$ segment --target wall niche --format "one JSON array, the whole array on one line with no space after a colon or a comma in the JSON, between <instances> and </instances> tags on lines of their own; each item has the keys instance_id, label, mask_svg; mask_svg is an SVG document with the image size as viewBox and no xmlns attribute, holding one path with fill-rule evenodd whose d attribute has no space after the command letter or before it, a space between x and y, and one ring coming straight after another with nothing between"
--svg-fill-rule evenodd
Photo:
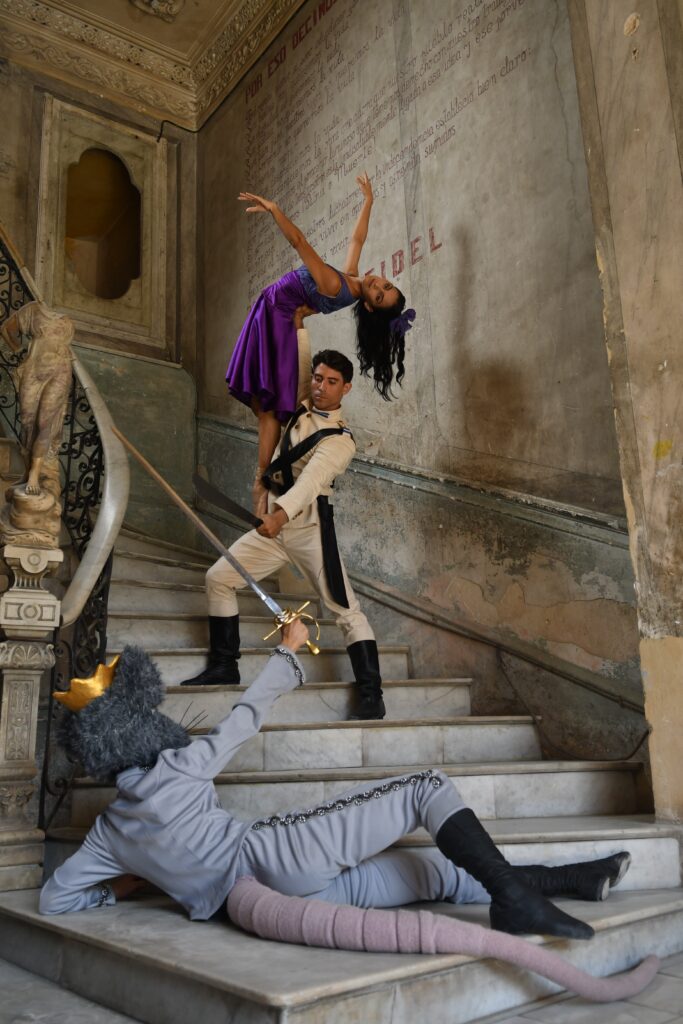
<instances>
[{"instance_id":1,"label":"wall niche","mask_svg":"<svg viewBox=\"0 0 683 1024\"><path fill-rule=\"evenodd\" d=\"M79 161L68 168L67 183L65 237L65 251L79 280L88 291L102 299L120 299L128 290L132 281L140 277L140 229L141 193L134 185L123 161L109 150L92 148L84 151Z\"/></svg>"},{"instance_id":2,"label":"wall niche","mask_svg":"<svg viewBox=\"0 0 683 1024\"><path fill-rule=\"evenodd\" d=\"M171 297L167 279L168 242L167 235L168 171L167 142L49 96L45 100L42 141L36 271L38 284L47 302L73 317L81 340L101 346L165 357L172 341L167 330L167 307Z\"/></svg>"}]
</instances>

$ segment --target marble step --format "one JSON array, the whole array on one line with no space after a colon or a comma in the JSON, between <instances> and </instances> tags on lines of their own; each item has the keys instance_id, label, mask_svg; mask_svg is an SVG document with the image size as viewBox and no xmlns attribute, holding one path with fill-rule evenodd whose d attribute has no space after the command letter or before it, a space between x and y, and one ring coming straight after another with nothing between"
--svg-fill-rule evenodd
<instances>
[{"instance_id":1,"label":"marble step","mask_svg":"<svg viewBox=\"0 0 683 1024\"><path fill-rule=\"evenodd\" d=\"M632 856L631 866L618 888L620 892L660 888L677 888L681 885L680 849L675 828L659 823L647 815L603 816L503 819L487 821L487 830L508 860L514 864L536 864L559 865L606 857L626 849ZM48 831L45 852L45 877L49 877L59 864L78 849L87 832L85 827L60 827ZM420 829L393 844L398 847L413 847L432 846L433 842L428 833Z\"/></svg>"},{"instance_id":2,"label":"marble step","mask_svg":"<svg viewBox=\"0 0 683 1024\"><path fill-rule=\"evenodd\" d=\"M650 810L640 802L640 770L628 762L611 763L531 761L527 762L441 765L466 802L482 818L544 816L563 814L621 814ZM247 820L300 807L309 807L324 803L353 787L362 786L371 789L388 777L408 775L420 766L395 766L391 768L337 769L291 772L227 773L217 778L220 800L238 817Z\"/></svg>"},{"instance_id":3,"label":"marble step","mask_svg":"<svg viewBox=\"0 0 683 1024\"><path fill-rule=\"evenodd\" d=\"M63 988L57 983L30 971L16 966L6 960L0 960L0 989L2 996L0 1003L0 1024L79 1024L134 1024L137 1019L116 1012Z\"/></svg>"},{"instance_id":4,"label":"marble step","mask_svg":"<svg viewBox=\"0 0 683 1024\"><path fill-rule=\"evenodd\" d=\"M186 560L178 560L156 555L123 551L115 552L112 570L112 581L120 587L124 583L141 586L158 586L162 589L172 589L174 585L182 584L187 587L196 587L204 591L207 565ZM261 581L266 590L273 593L280 592L279 583L277 577L268 577Z\"/></svg>"},{"instance_id":5,"label":"marble step","mask_svg":"<svg viewBox=\"0 0 683 1024\"><path fill-rule=\"evenodd\" d=\"M131 552L124 549L116 549L112 567L112 585L117 584L121 588L121 581L147 583L166 582L169 586L181 584L191 585L204 588L205 576L208 567L204 564L164 557L159 555Z\"/></svg>"},{"instance_id":6,"label":"marble step","mask_svg":"<svg viewBox=\"0 0 683 1024\"><path fill-rule=\"evenodd\" d=\"M127 608L123 611L112 610L111 603L107 623L107 639L110 646L119 647L129 643L146 647L173 649L180 647L207 649L209 641L208 617L205 610L200 614L173 611L165 612L153 610L149 608L134 612ZM268 616L266 607L260 606L266 614L251 615L243 613L240 617L240 639L243 647L259 646L264 642L264 638L273 628L273 616ZM343 635L332 619L320 619L321 636L319 643L322 648L337 647L343 643ZM278 634L267 643L269 647L279 642Z\"/></svg>"},{"instance_id":7,"label":"marble step","mask_svg":"<svg viewBox=\"0 0 683 1024\"><path fill-rule=\"evenodd\" d=\"M202 575L200 584L179 581L125 579L113 580L110 589L108 605L110 612L125 613L138 612L192 614L207 618L207 605L206 592ZM321 604L316 596L280 591L277 586L264 583L264 587L283 607L298 608L307 600L311 601L307 612L318 618L323 614ZM268 611L259 597L250 588L246 587L238 593L241 615L267 615Z\"/></svg>"},{"instance_id":8,"label":"marble step","mask_svg":"<svg viewBox=\"0 0 683 1024\"><path fill-rule=\"evenodd\" d=\"M156 662L167 685L177 684L198 674L206 665L206 648L154 648L147 643L142 643L146 651ZM338 646L324 648L319 655L314 656L307 652L300 652L299 657L304 667L307 681L313 682L334 681L350 682L354 679L352 669L345 647ZM396 680L409 678L409 645L381 644L379 650L382 676ZM264 647L242 647L239 666L242 679L251 682L263 668L271 649ZM121 652L121 647L109 643L107 651L107 659Z\"/></svg>"},{"instance_id":9,"label":"marble step","mask_svg":"<svg viewBox=\"0 0 683 1024\"><path fill-rule=\"evenodd\" d=\"M632 762L577 762L532 761L527 762L456 764L442 765L441 769L457 788L466 804L482 819L543 817L569 815L625 815L650 812L651 800L643 780L641 766ZM419 770L420 766L398 765L392 768L308 769L284 771L227 772L217 776L215 782L222 805L239 819L247 821L293 810L319 806L356 787L371 790L393 776L405 776ZM113 798L116 790L87 779L75 781L72 793L72 826L88 826Z\"/></svg>"},{"instance_id":10,"label":"marble step","mask_svg":"<svg viewBox=\"0 0 683 1024\"><path fill-rule=\"evenodd\" d=\"M223 921L192 922L164 897L147 897L108 908L45 918L38 915L36 891L0 894L0 947L7 959L97 1003L150 1024L186 1024L188 1019L214 1024L231 1020L246 1024L356 1024L360 1021L413 1024L417 1021L446 1021L450 1024L467 1024L489 1014L508 1012L558 990L555 986L537 976L493 961L458 955L371 954L311 948L266 941L247 935ZM557 902L565 910L590 921L597 933L589 943L534 938L589 972L604 975L628 968L651 952L665 957L683 950L683 892L668 890L614 893L604 903ZM486 925L485 906L429 905L429 909ZM597 1006L593 1021L604 1020L604 1008Z\"/></svg>"},{"instance_id":11,"label":"marble step","mask_svg":"<svg viewBox=\"0 0 683 1024\"><path fill-rule=\"evenodd\" d=\"M297 770L304 766L324 766L325 770L340 768L383 768L391 775L395 767L408 767L427 763L436 766L455 763L480 763L485 755L494 755L497 763L540 760L541 750L533 720L526 716L502 716L498 717L463 717L438 722L415 719L408 721L396 720L266 724L259 734L246 741L229 764L230 772L277 772ZM195 730L196 735L209 730Z\"/></svg>"},{"instance_id":12,"label":"marble step","mask_svg":"<svg viewBox=\"0 0 683 1024\"><path fill-rule=\"evenodd\" d=\"M384 680L382 685L388 713L392 719L441 719L469 715L471 678L456 679ZM280 697L269 712L268 723L310 723L346 720L352 709L355 687L353 683L324 682L310 683ZM246 691L246 686L174 687L167 688L167 695L160 709L178 721L185 715L185 722L198 713L207 714L202 723L207 729L221 721Z\"/></svg>"},{"instance_id":13,"label":"marble step","mask_svg":"<svg viewBox=\"0 0 683 1024\"><path fill-rule=\"evenodd\" d=\"M213 554L195 548L166 541L124 526L120 531L115 546L115 552L120 549L173 558L180 560L187 559L195 563L203 563L208 567L216 560Z\"/></svg>"},{"instance_id":14,"label":"marble step","mask_svg":"<svg viewBox=\"0 0 683 1024\"><path fill-rule=\"evenodd\" d=\"M558 865L603 858L625 850L632 855L630 868L618 887L619 891L671 888L678 888L681 884L680 847L675 827L656 822L650 815L612 816L588 816L566 817L503 819L487 822L487 828L506 858L514 865L537 864ZM410 848L434 845L431 836L421 829L398 841L397 846Z\"/></svg>"}]
</instances>

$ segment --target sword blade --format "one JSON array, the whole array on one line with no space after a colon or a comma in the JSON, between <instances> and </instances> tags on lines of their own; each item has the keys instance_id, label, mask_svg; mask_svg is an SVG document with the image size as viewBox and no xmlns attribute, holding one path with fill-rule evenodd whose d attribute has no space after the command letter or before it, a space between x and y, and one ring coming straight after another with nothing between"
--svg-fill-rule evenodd
<instances>
[{"instance_id":1,"label":"sword blade","mask_svg":"<svg viewBox=\"0 0 683 1024\"><path fill-rule=\"evenodd\" d=\"M120 431L112 425L112 431L131 454L171 499L183 512L212 545L233 567L275 616L284 616L284 610L260 585L254 578L228 550L228 549L210 529Z\"/></svg>"},{"instance_id":2,"label":"sword blade","mask_svg":"<svg viewBox=\"0 0 683 1024\"><path fill-rule=\"evenodd\" d=\"M216 506L232 514L253 527L262 525L263 520L240 505L198 474L193 474L193 483L198 494Z\"/></svg>"}]
</instances>

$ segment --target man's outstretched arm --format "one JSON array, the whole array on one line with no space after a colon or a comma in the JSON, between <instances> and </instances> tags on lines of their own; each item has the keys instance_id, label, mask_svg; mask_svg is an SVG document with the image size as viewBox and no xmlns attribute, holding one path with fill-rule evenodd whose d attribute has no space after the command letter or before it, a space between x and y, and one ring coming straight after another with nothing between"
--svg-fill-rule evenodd
<instances>
[{"instance_id":1,"label":"man's outstretched arm","mask_svg":"<svg viewBox=\"0 0 683 1024\"><path fill-rule=\"evenodd\" d=\"M308 630L300 620L296 620L282 630L282 644L270 658L266 665L225 719L208 734L192 742L189 746L175 750L162 752L160 756L172 767L196 778L213 779L225 766L245 741L258 733L272 705L279 696L294 689L304 682L304 673L295 653L305 642L308 637Z\"/></svg>"}]
</instances>

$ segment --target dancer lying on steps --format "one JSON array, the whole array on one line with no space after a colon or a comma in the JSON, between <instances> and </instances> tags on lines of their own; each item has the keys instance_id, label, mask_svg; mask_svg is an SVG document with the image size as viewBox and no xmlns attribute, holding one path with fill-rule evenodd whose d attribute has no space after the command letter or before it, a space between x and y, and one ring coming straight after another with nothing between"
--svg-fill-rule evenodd
<instances>
[{"instance_id":1,"label":"dancer lying on steps","mask_svg":"<svg viewBox=\"0 0 683 1024\"><path fill-rule=\"evenodd\" d=\"M74 680L70 691L56 695L68 707L60 738L71 756L80 760L88 776L117 783L117 797L96 820L79 850L55 871L40 893L40 912L54 914L110 905L136 888L136 879L145 879L172 896L197 921L211 917L224 903L237 878L250 875L281 893L364 907L393 907L426 900L489 902L491 926L508 933L531 932L584 940L594 935L591 927L554 906L546 897L563 894L601 900L628 868L629 854L623 853L603 860L555 868L535 866L513 867L507 862L447 776L437 769L421 770L360 787L319 806L242 822L220 805L213 782L246 740L258 733L276 698L304 683L303 671L295 653L307 638L307 629L297 620L283 629L282 640L265 667L224 720L208 734L191 741L185 729L156 710L165 692L156 667L140 648L126 647L115 667L102 667L91 681ZM433 838L437 849L393 849L394 842L422 826Z\"/></svg>"}]
</instances>

